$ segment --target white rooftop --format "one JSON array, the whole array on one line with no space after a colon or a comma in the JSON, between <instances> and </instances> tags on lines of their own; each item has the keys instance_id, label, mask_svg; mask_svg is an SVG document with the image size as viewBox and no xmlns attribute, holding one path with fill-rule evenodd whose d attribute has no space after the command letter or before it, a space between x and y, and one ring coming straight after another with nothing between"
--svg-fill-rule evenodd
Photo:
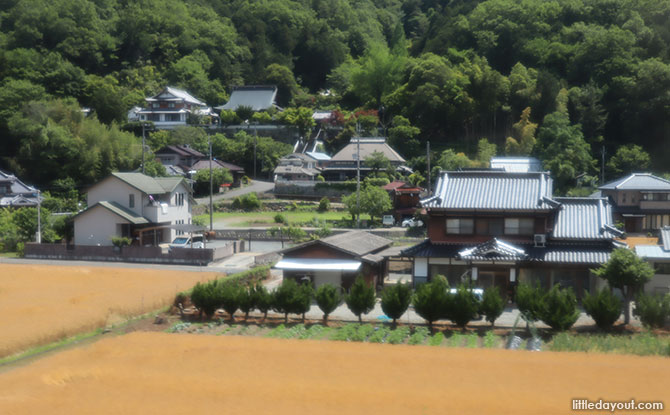
<instances>
[{"instance_id":1,"label":"white rooftop","mask_svg":"<svg viewBox=\"0 0 670 415\"><path fill-rule=\"evenodd\" d=\"M312 270L335 271L355 271L359 269L361 265L361 261L352 260L332 259L299 258L298 258L281 259L275 266L276 269L293 270Z\"/></svg>"}]
</instances>

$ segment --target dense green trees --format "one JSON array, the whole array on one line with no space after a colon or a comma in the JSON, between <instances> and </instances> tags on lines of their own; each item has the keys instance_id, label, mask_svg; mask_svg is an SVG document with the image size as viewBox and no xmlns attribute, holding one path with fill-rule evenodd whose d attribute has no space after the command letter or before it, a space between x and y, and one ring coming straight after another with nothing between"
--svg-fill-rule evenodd
<instances>
[{"instance_id":1,"label":"dense green trees","mask_svg":"<svg viewBox=\"0 0 670 415\"><path fill-rule=\"evenodd\" d=\"M649 169L668 170L664 161L670 156L668 118L670 79L670 1L613 2L606 0L539 1L492 0L457 2L400 0L320 1L169 0L144 2L39 0L5 2L1 7L0 76L0 133L7 137L0 145L0 167L24 173L28 158L48 154L56 161L77 153L88 159L71 163L82 167L63 171L57 178L70 177L83 186L114 168L137 168L136 152L115 131L114 123L124 123L127 111L167 84L185 88L210 105L219 105L227 99L230 85L271 83L279 86L279 106L292 108L283 120L300 128L303 136L309 134L311 118L303 116L316 107L356 112L385 109L379 120L394 146L425 175L425 161L420 160L427 139L439 157L446 148L476 160L477 144L483 136L508 154L537 154L556 177L560 192L574 186L575 175L596 173L593 160L603 145L611 162L605 166L608 178L625 173L629 162L648 164L639 154L617 154L635 144L650 156ZM12 117L30 118L29 124L41 124L27 115L38 111L31 102L66 102L90 108L98 121L108 125L100 140L72 130L65 134L57 123L33 130ZM219 143L214 156L231 153L250 172L249 138L225 138L242 144ZM339 140L328 140L337 149L352 133L355 120L347 125ZM274 156L262 155L260 165L265 175L273 169ZM40 186L52 180L51 173L29 178ZM33 147L35 134L47 137L51 145ZM272 155L275 144L260 139ZM225 113L225 124L241 121ZM556 104L558 95L564 96L560 110ZM70 140L69 134L84 141Z\"/></svg>"}]
</instances>

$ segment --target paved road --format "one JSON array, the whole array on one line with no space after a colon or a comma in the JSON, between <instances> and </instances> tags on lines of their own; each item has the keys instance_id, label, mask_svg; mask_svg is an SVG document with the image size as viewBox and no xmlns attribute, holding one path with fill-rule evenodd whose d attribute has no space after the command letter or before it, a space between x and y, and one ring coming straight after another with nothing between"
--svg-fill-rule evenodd
<instances>
[{"instance_id":1,"label":"paved road","mask_svg":"<svg viewBox=\"0 0 670 415\"><path fill-rule=\"evenodd\" d=\"M244 187L235 189L225 193L219 194L213 196L213 201L232 199L238 196L254 192L258 193L262 193L270 191L274 188L274 183L265 181L257 180L253 180L250 184ZM209 196L201 198L196 199L198 204L209 204Z\"/></svg>"}]
</instances>

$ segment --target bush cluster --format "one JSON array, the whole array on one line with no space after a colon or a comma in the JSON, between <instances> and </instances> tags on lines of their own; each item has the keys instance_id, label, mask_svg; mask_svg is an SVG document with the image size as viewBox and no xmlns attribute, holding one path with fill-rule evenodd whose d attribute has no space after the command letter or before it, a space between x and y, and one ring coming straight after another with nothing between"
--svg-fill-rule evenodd
<instances>
[{"instance_id":1,"label":"bush cluster","mask_svg":"<svg viewBox=\"0 0 670 415\"><path fill-rule=\"evenodd\" d=\"M255 192L254 193L250 193L236 197L231 205L232 209L240 209L246 211L251 211L258 210L262 207L262 203Z\"/></svg>"},{"instance_id":2,"label":"bush cluster","mask_svg":"<svg viewBox=\"0 0 670 415\"><path fill-rule=\"evenodd\" d=\"M662 295L647 295L643 294L638 296L633 314L637 316L645 327L654 328L663 328L670 318L670 294Z\"/></svg>"}]
</instances>

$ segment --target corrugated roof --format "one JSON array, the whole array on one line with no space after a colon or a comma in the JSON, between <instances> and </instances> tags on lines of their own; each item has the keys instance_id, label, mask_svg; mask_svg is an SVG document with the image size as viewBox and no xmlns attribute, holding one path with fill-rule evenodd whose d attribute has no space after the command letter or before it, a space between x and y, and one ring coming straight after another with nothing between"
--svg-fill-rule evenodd
<instances>
[{"instance_id":1,"label":"corrugated roof","mask_svg":"<svg viewBox=\"0 0 670 415\"><path fill-rule=\"evenodd\" d=\"M180 183L185 179L178 177L160 177L154 178L141 173L127 172L116 172L111 175L125 182L131 186L147 194L159 194L170 193Z\"/></svg>"},{"instance_id":2,"label":"corrugated roof","mask_svg":"<svg viewBox=\"0 0 670 415\"><path fill-rule=\"evenodd\" d=\"M608 260L614 247L611 243L587 244L569 244L548 244L543 248L527 244L520 244L515 247L522 249L526 254L525 258L514 261L520 263L530 263L534 262L549 263L593 265L602 264ZM460 260L459 252L475 246L469 245L432 244L428 239L419 244L402 251L402 256L413 257L451 258ZM510 257L499 257L480 256L467 258L467 260L478 261L510 261Z\"/></svg>"},{"instance_id":3,"label":"corrugated roof","mask_svg":"<svg viewBox=\"0 0 670 415\"><path fill-rule=\"evenodd\" d=\"M599 187L599 189L608 190L651 190L670 191L670 181L664 179L653 175L649 173L632 173L631 175L603 185Z\"/></svg>"},{"instance_id":4,"label":"corrugated roof","mask_svg":"<svg viewBox=\"0 0 670 415\"><path fill-rule=\"evenodd\" d=\"M119 216L124 219L133 224L146 224L151 223L149 220L143 217L119 204L115 202L105 201L101 201L79 213L74 217L79 216L99 206L104 208Z\"/></svg>"},{"instance_id":5,"label":"corrugated roof","mask_svg":"<svg viewBox=\"0 0 670 415\"><path fill-rule=\"evenodd\" d=\"M393 163L404 163L405 159L401 156L391 147L387 144L385 139L376 137L370 138L360 137L362 138L352 138L348 144L336 154L331 157L331 162L345 161L350 162L356 162L355 156L358 150L358 142L360 139L360 156L361 164L363 164L365 158L371 155L375 152L380 152Z\"/></svg>"},{"instance_id":6,"label":"corrugated roof","mask_svg":"<svg viewBox=\"0 0 670 415\"><path fill-rule=\"evenodd\" d=\"M661 229L660 236L660 241L662 242L663 248L664 250L669 251L670 251L670 227L664 227Z\"/></svg>"},{"instance_id":7,"label":"corrugated roof","mask_svg":"<svg viewBox=\"0 0 670 415\"><path fill-rule=\"evenodd\" d=\"M490 167L494 169L502 169L508 172L542 172L542 164L539 159L532 157L492 157L490 160Z\"/></svg>"},{"instance_id":8,"label":"corrugated roof","mask_svg":"<svg viewBox=\"0 0 670 415\"><path fill-rule=\"evenodd\" d=\"M552 194L552 180L547 172L514 173L495 171L450 171L442 172L436 184L434 196L421 201L422 206L429 208L469 210L498 210L521 211L551 210L553 205L550 201Z\"/></svg>"},{"instance_id":9,"label":"corrugated roof","mask_svg":"<svg viewBox=\"0 0 670 415\"><path fill-rule=\"evenodd\" d=\"M658 245L636 245L634 249L635 249L636 254L642 258L657 259L670 259L670 251L663 249L663 247Z\"/></svg>"},{"instance_id":10,"label":"corrugated roof","mask_svg":"<svg viewBox=\"0 0 670 415\"><path fill-rule=\"evenodd\" d=\"M350 272L358 270L362 265L361 261L352 260L332 259L297 258L289 258L281 260L275 264L274 268L290 270L313 270L336 271L348 271Z\"/></svg>"},{"instance_id":11,"label":"corrugated roof","mask_svg":"<svg viewBox=\"0 0 670 415\"><path fill-rule=\"evenodd\" d=\"M357 256L363 256L370 253L391 245L394 241L363 231L351 231L331 236L321 239L320 242L333 247L353 254Z\"/></svg>"},{"instance_id":12,"label":"corrugated roof","mask_svg":"<svg viewBox=\"0 0 670 415\"><path fill-rule=\"evenodd\" d=\"M306 152L304 153L316 160L320 161L324 161L331 160L331 157L328 155L324 153L318 152Z\"/></svg>"},{"instance_id":13,"label":"corrugated roof","mask_svg":"<svg viewBox=\"0 0 670 415\"><path fill-rule=\"evenodd\" d=\"M589 240L600 239L610 239L616 236L620 236L619 232L612 228L612 211L611 206L605 198L580 198L558 197L554 199L561 204L556 216L554 228L551 236L555 239L585 239Z\"/></svg>"},{"instance_id":14,"label":"corrugated roof","mask_svg":"<svg viewBox=\"0 0 670 415\"><path fill-rule=\"evenodd\" d=\"M277 86L237 86L239 87L234 87L229 100L226 104L214 108L216 109L231 110L236 110L241 106L251 107L255 111L260 111L269 109L274 105L277 92Z\"/></svg>"}]
</instances>

